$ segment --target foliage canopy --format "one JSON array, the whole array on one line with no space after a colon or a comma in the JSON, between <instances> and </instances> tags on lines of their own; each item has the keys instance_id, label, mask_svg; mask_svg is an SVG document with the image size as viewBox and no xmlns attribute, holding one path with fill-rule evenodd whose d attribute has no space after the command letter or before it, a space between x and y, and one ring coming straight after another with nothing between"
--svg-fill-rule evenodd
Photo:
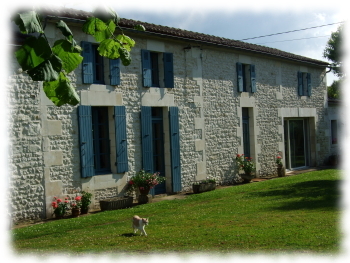
<instances>
[{"instance_id":1,"label":"foliage canopy","mask_svg":"<svg viewBox=\"0 0 350 263\"><path fill-rule=\"evenodd\" d=\"M331 61L332 61L331 66L331 71L333 71L333 73L339 77L343 77L342 64L342 58L343 54L342 50L343 32L343 26L339 26L336 32L332 32L331 36L327 43L326 47L323 54L324 58L326 58Z\"/></svg>"},{"instance_id":2,"label":"foliage canopy","mask_svg":"<svg viewBox=\"0 0 350 263\"><path fill-rule=\"evenodd\" d=\"M57 107L65 104L76 105L81 102L75 88L71 83L67 75L72 72L82 63L83 59L81 55L82 49L75 41L73 34L65 22L61 20L55 25L61 32L64 38L56 41L52 47L50 45L44 31L41 21L40 15L35 11L29 11L16 14L12 17L12 21L16 24L22 34L30 34L26 39L24 43L15 53L16 59L23 70L31 77L33 81L43 81L43 89L46 95ZM93 13L93 17L88 18L82 27L83 32L93 36L100 44L98 48L99 54L110 59L115 59L120 58L124 66L128 66L131 62L130 50L135 46L135 41L125 35L122 30L118 25L120 19L116 12L109 8L98 8ZM137 25L134 29L143 31L146 29L141 25ZM120 34L114 35L117 28L122 32Z\"/></svg>"}]
</instances>

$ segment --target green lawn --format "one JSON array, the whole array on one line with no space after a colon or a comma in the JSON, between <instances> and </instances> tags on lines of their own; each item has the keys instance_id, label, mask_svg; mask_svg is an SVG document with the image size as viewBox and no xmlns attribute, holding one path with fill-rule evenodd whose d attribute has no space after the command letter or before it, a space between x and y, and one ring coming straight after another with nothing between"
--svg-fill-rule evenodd
<instances>
[{"instance_id":1,"label":"green lawn","mask_svg":"<svg viewBox=\"0 0 350 263\"><path fill-rule=\"evenodd\" d=\"M231 187L195 195L190 195L184 200L163 201L139 206L133 208L103 212L78 218L55 220L51 222L12 230L12 246L17 254L36 253L56 253L60 251L66 254L87 253L138 253L188 252L259 253L293 252L329 254L339 253L341 238L340 220L341 212L338 206L340 195L339 187L341 176L339 170L323 170L298 175ZM150 218L150 224L146 227L147 237L132 234L131 221L133 215Z\"/></svg>"}]
</instances>

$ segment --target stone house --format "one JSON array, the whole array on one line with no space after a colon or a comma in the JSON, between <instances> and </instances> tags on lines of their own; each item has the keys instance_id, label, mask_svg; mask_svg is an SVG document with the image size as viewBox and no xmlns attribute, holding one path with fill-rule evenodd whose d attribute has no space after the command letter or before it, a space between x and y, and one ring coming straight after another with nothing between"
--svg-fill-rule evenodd
<instances>
[{"instance_id":1,"label":"stone house","mask_svg":"<svg viewBox=\"0 0 350 263\"><path fill-rule=\"evenodd\" d=\"M142 168L152 171L158 171L167 178L165 183L156 187L154 194L171 193L188 190L194 181L213 177L220 183L232 181L238 172L235 166L235 156L242 153L253 158L256 163L256 177L276 174L275 157L282 154L286 169L299 169L322 165L332 153L331 128L328 112L326 85L326 68L328 63L266 47L189 31L125 19L121 19L120 24L126 34L137 42L131 53L133 62L125 68L118 60L112 61L97 55L94 39L81 31L82 23L91 13L69 9L57 11L46 9L46 34L52 44L60 33L55 27L56 21L63 20L70 26L76 40L82 44L84 61L70 76L76 87L81 100L78 106L55 106L44 94L41 83L31 81L21 70L14 57L12 62L8 85L9 131L10 150L9 157L10 178L9 193L10 214L13 222L24 220L52 217L51 203L54 196L73 198L77 192L84 190L93 193L92 207L98 208L99 200L122 195L129 178ZM147 28L145 32L132 30L133 26L141 23Z\"/></svg>"}]
</instances>

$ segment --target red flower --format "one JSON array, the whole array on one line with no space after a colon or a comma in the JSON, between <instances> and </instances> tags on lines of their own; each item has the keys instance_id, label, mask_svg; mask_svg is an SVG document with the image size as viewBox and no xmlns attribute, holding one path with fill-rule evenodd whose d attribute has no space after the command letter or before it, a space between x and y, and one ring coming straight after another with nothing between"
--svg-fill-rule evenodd
<instances>
[{"instance_id":1,"label":"red flower","mask_svg":"<svg viewBox=\"0 0 350 263\"><path fill-rule=\"evenodd\" d=\"M53 208L57 208L57 202L53 201L55 202L51 202L53 203L51 204Z\"/></svg>"},{"instance_id":2,"label":"red flower","mask_svg":"<svg viewBox=\"0 0 350 263\"><path fill-rule=\"evenodd\" d=\"M78 196L76 197L75 198L76 201L81 201L81 196Z\"/></svg>"},{"instance_id":3,"label":"red flower","mask_svg":"<svg viewBox=\"0 0 350 263\"><path fill-rule=\"evenodd\" d=\"M61 199L57 199L57 203L61 203L63 201Z\"/></svg>"},{"instance_id":4,"label":"red flower","mask_svg":"<svg viewBox=\"0 0 350 263\"><path fill-rule=\"evenodd\" d=\"M129 182L130 185L133 185L134 183L131 179Z\"/></svg>"},{"instance_id":5,"label":"red flower","mask_svg":"<svg viewBox=\"0 0 350 263\"><path fill-rule=\"evenodd\" d=\"M67 200L65 200L64 203L66 203L66 204L70 202Z\"/></svg>"}]
</instances>

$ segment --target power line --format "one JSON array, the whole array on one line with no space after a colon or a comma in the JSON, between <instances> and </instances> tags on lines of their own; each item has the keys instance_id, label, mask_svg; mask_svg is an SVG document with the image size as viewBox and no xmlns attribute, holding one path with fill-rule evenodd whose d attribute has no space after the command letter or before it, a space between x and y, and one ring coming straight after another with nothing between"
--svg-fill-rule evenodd
<instances>
[{"instance_id":1,"label":"power line","mask_svg":"<svg viewBox=\"0 0 350 263\"><path fill-rule=\"evenodd\" d=\"M318 26L307 28L295 30L283 32L277 33L272 34L268 35L261 36L249 38L243 39L240 40L242 41L252 39L260 38L264 37L268 37L270 36L282 34L295 32L305 30L316 28L332 25L337 24L343 23L343 21L341 22L334 23Z\"/></svg>"},{"instance_id":2,"label":"power line","mask_svg":"<svg viewBox=\"0 0 350 263\"><path fill-rule=\"evenodd\" d=\"M314 38L325 37L330 37L330 35L325 35L327 36L321 36L311 37L305 38L293 39L278 41L269 42L259 43L253 43L256 44L265 44L270 43L285 42L290 41L301 40Z\"/></svg>"}]
</instances>

